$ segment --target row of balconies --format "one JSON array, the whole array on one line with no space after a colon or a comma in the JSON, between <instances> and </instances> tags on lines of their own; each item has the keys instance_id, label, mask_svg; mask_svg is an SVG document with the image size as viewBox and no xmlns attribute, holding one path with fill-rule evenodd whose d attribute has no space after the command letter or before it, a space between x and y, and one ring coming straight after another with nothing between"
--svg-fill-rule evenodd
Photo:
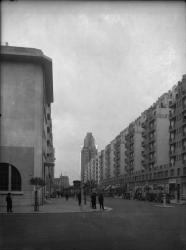
<instances>
[{"instance_id":1,"label":"row of balconies","mask_svg":"<svg viewBox=\"0 0 186 250\"><path fill-rule=\"evenodd\" d=\"M157 179L163 179L176 176L180 176L180 174L185 175L186 175L186 167L183 168L183 172L182 174L179 168L176 173L175 169L169 169L158 171L153 171L150 173L147 171L146 171L143 173L139 174L133 173L130 175L125 175L124 178L124 183L126 181L132 182L145 181Z\"/></svg>"}]
</instances>

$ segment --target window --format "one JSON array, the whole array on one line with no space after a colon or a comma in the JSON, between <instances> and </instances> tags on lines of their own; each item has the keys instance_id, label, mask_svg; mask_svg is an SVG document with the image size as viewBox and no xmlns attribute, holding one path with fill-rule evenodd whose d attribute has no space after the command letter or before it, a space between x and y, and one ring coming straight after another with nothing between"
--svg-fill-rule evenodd
<instances>
[{"instance_id":1,"label":"window","mask_svg":"<svg viewBox=\"0 0 186 250\"><path fill-rule=\"evenodd\" d=\"M7 163L0 163L0 191L21 191L21 177L19 171L13 166Z\"/></svg>"},{"instance_id":2,"label":"window","mask_svg":"<svg viewBox=\"0 0 186 250\"><path fill-rule=\"evenodd\" d=\"M174 169L171 169L170 175L173 176L174 176Z\"/></svg>"},{"instance_id":3,"label":"window","mask_svg":"<svg viewBox=\"0 0 186 250\"><path fill-rule=\"evenodd\" d=\"M179 177L180 173L180 168L178 168L177 170L177 174Z\"/></svg>"}]
</instances>

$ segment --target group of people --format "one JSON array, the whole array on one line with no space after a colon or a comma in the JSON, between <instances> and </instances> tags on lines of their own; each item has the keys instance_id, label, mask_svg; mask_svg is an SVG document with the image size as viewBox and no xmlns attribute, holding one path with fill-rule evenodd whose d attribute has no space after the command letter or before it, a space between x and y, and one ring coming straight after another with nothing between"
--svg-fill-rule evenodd
<instances>
[{"instance_id":1,"label":"group of people","mask_svg":"<svg viewBox=\"0 0 186 250\"><path fill-rule=\"evenodd\" d=\"M98 200L100 208L101 209L105 210L104 209L104 200L103 193L99 192L98 195ZM92 192L91 197L91 205L93 209L96 209L96 201L97 193L96 192Z\"/></svg>"},{"instance_id":2,"label":"group of people","mask_svg":"<svg viewBox=\"0 0 186 250\"><path fill-rule=\"evenodd\" d=\"M99 192L98 195L96 192L92 192L90 197L91 199L91 207L94 209L98 208L96 206L97 195L98 196L98 200L100 208L100 209L104 210L104 198L103 193ZM79 206L81 205L81 192L80 190L77 194L77 198ZM86 205L86 194L84 194L84 202Z\"/></svg>"},{"instance_id":3,"label":"group of people","mask_svg":"<svg viewBox=\"0 0 186 250\"><path fill-rule=\"evenodd\" d=\"M100 206L100 209L104 210L104 198L103 193L99 192L98 194L96 192L92 192L91 195L91 207L94 209L96 209L96 199L98 195L98 201ZM10 212L12 212L12 198L10 193L8 193L7 197L6 195L7 210L8 214ZM78 192L76 198L77 196L79 207L81 204L81 191ZM84 202L86 205L86 195L84 192ZM66 200L68 200L68 193L66 193L65 196Z\"/></svg>"}]
</instances>

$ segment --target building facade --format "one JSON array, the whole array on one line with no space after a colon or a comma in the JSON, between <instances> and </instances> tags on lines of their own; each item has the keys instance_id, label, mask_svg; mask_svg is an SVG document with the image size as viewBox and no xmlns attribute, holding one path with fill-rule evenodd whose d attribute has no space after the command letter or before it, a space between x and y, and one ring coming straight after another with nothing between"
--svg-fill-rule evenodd
<instances>
[{"instance_id":1,"label":"building facade","mask_svg":"<svg viewBox=\"0 0 186 250\"><path fill-rule=\"evenodd\" d=\"M142 162L142 124L145 118L144 119L144 115L141 115L140 117L130 124L128 128L128 132L125 137L125 156L126 154L125 163L125 167L126 172L130 174L131 173L135 171L141 170L143 169Z\"/></svg>"},{"instance_id":2,"label":"building facade","mask_svg":"<svg viewBox=\"0 0 186 250\"><path fill-rule=\"evenodd\" d=\"M179 196L186 196L186 75L184 75L181 82L180 80L174 90L173 100L170 104L170 123L169 130L170 136L169 145L170 175L169 186L171 193L175 194L176 198L182 198Z\"/></svg>"},{"instance_id":3,"label":"building facade","mask_svg":"<svg viewBox=\"0 0 186 250\"><path fill-rule=\"evenodd\" d=\"M6 193L11 192L13 196L13 204L25 205L29 205L33 204L33 198L34 188L30 183L30 178L39 177L46 181L46 187L39 189L39 200L41 204L48 191L52 193L52 188L54 172L54 152L52 136L51 107L53 100L53 87L52 62L50 58L45 56L41 50L31 48L27 48L6 46L1 46L1 115L0 132L1 136L0 147L0 198L3 204Z\"/></svg>"},{"instance_id":4,"label":"building facade","mask_svg":"<svg viewBox=\"0 0 186 250\"><path fill-rule=\"evenodd\" d=\"M69 177L68 176L64 176L61 174L59 178L54 178L54 190L56 193L56 191L58 192L62 192L66 189L70 187L69 181Z\"/></svg>"},{"instance_id":5,"label":"building facade","mask_svg":"<svg viewBox=\"0 0 186 250\"><path fill-rule=\"evenodd\" d=\"M143 156L142 163L144 169L152 169L157 166L170 164L169 163L169 109L169 102L173 99L170 92L161 96L156 103L153 104L149 109L145 111L145 120L143 123L143 130L142 134L143 138L142 144L143 148L142 155Z\"/></svg>"},{"instance_id":6,"label":"building facade","mask_svg":"<svg viewBox=\"0 0 186 250\"><path fill-rule=\"evenodd\" d=\"M92 133L88 132L84 140L84 144L82 149L81 152L81 178L84 183L85 179L84 181L86 174L86 169L88 166L89 161L96 155L97 155L97 150L95 145L95 141L93 136Z\"/></svg>"},{"instance_id":7,"label":"building facade","mask_svg":"<svg viewBox=\"0 0 186 250\"><path fill-rule=\"evenodd\" d=\"M100 178L99 183L107 191L119 185L120 190L136 193L136 190L150 190L153 192L159 191L168 193L173 200L186 200L186 75L184 75L181 81L176 85L171 90L159 97L157 101L148 109L143 112L139 117L126 128L99 153L99 166Z\"/></svg>"}]
</instances>

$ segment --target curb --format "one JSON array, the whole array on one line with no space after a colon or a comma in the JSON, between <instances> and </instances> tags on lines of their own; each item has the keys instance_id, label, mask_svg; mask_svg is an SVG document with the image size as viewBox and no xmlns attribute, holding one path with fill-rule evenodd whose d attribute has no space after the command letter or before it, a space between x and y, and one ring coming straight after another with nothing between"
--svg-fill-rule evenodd
<instances>
[{"instance_id":1,"label":"curb","mask_svg":"<svg viewBox=\"0 0 186 250\"><path fill-rule=\"evenodd\" d=\"M70 210L58 211L39 211L35 212L33 211L14 212L10 213L4 212L0 212L0 214L5 215L23 214L56 214L71 213L84 213L99 212L103 213L104 212L109 212L113 210L113 209L109 207L105 207L104 211L102 210L97 210L99 209L93 210L94 209L90 210L72 210L68 211Z\"/></svg>"}]
</instances>

